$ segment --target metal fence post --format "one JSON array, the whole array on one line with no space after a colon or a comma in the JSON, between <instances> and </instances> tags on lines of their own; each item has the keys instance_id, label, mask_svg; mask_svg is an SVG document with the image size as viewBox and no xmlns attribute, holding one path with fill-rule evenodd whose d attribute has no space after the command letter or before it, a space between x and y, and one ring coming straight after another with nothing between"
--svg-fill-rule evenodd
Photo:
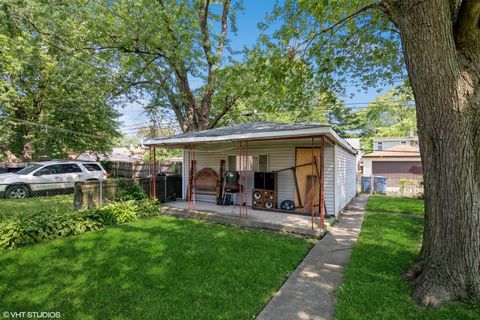
<instances>
[{"instance_id":1,"label":"metal fence post","mask_svg":"<svg viewBox=\"0 0 480 320\"><path fill-rule=\"evenodd\" d=\"M164 179L164 203L167 203L167 177L165 174Z\"/></svg>"},{"instance_id":2,"label":"metal fence post","mask_svg":"<svg viewBox=\"0 0 480 320\"><path fill-rule=\"evenodd\" d=\"M99 199L100 197L99 202L100 206L103 206L103 180L100 180L99 183Z\"/></svg>"}]
</instances>

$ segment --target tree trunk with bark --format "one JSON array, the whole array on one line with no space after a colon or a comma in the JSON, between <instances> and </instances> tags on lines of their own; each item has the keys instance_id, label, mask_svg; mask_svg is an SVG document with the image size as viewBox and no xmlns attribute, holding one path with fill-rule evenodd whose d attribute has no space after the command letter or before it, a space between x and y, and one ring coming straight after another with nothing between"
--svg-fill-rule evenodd
<instances>
[{"instance_id":1,"label":"tree trunk with bark","mask_svg":"<svg viewBox=\"0 0 480 320\"><path fill-rule=\"evenodd\" d=\"M480 299L480 31L479 26L480 0L453 1L441 0L426 1L416 0L412 1L382 2L381 6L400 31L406 65L416 101L418 128L424 175L425 191L425 225L420 255L405 276L413 285L412 297L420 304L426 306L436 306L447 301L471 298Z\"/></svg>"}]
</instances>

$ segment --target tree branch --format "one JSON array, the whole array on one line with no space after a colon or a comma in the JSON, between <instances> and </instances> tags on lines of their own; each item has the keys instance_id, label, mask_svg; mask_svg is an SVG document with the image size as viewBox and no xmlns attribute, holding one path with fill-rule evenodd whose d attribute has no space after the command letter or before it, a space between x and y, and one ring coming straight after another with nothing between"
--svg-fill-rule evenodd
<instances>
[{"instance_id":1,"label":"tree branch","mask_svg":"<svg viewBox=\"0 0 480 320\"><path fill-rule=\"evenodd\" d=\"M203 49L207 62L209 70L211 69L214 63L211 50L210 37L208 25L208 20L210 0L203 0L199 6L199 13L200 27L202 39L202 45Z\"/></svg>"},{"instance_id":2,"label":"tree branch","mask_svg":"<svg viewBox=\"0 0 480 320\"><path fill-rule=\"evenodd\" d=\"M175 72L179 89L185 97L187 101L187 113L188 129L193 131L195 124L195 118L196 108L197 108L194 96L189 84L188 76L185 65L182 58L176 60L172 59L167 59L167 61L171 66ZM177 50L179 49L180 43L173 29L172 28L172 24L167 15L162 14L162 19L164 20L166 29L170 35L174 43L173 47ZM164 0L157 0L165 13L167 11L165 5Z\"/></svg>"},{"instance_id":3,"label":"tree branch","mask_svg":"<svg viewBox=\"0 0 480 320\"><path fill-rule=\"evenodd\" d=\"M211 129L215 127L224 115L234 107L238 98L238 97L229 98L228 96L225 96L225 106L223 110L212 120L208 126L208 129Z\"/></svg>"},{"instance_id":4,"label":"tree branch","mask_svg":"<svg viewBox=\"0 0 480 320\"><path fill-rule=\"evenodd\" d=\"M330 31L332 31L337 27L341 25L359 15L371 9L379 8L379 3L374 3L369 5L368 5L361 8L357 10L351 14L341 19L330 26L318 32L312 36L311 35L310 39L315 38L321 35Z\"/></svg>"},{"instance_id":5,"label":"tree branch","mask_svg":"<svg viewBox=\"0 0 480 320\"><path fill-rule=\"evenodd\" d=\"M227 35L228 27L228 15L230 8L230 0L225 0L224 2L222 14L221 25L222 23L221 32L221 36L219 44L217 48L217 52L216 55L218 60L220 61L223 53L223 50L225 43Z\"/></svg>"}]
</instances>

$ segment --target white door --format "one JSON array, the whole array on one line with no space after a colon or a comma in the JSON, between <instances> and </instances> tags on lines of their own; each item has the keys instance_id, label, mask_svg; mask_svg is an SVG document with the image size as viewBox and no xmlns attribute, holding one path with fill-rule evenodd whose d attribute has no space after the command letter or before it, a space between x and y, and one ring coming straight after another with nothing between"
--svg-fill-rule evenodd
<instances>
[{"instance_id":1,"label":"white door","mask_svg":"<svg viewBox=\"0 0 480 320\"><path fill-rule=\"evenodd\" d=\"M64 184L63 187L66 188L73 188L76 181L80 181L84 180L84 174L82 170L78 165L74 163L69 163L71 164L60 164L60 171L63 176L62 180L63 180Z\"/></svg>"},{"instance_id":2,"label":"white door","mask_svg":"<svg viewBox=\"0 0 480 320\"><path fill-rule=\"evenodd\" d=\"M37 191L57 189L62 189L65 182L64 179L64 175L61 173L59 165L55 164L56 165L49 165L42 168L33 174L33 178L30 186L32 191Z\"/></svg>"}]
</instances>

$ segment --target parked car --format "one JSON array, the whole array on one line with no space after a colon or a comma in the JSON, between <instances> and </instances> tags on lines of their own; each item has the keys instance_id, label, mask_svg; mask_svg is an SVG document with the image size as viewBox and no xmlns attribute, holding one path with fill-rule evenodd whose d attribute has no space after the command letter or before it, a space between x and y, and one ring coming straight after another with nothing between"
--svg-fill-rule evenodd
<instances>
[{"instance_id":1,"label":"parked car","mask_svg":"<svg viewBox=\"0 0 480 320\"><path fill-rule=\"evenodd\" d=\"M75 182L82 181L93 181L95 180L102 181L106 179L108 175L100 163L94 162L70 161L57 160L45 162L34 163L17 172L0 174L0 198L25 198L34 195L44 193L48 193L53 190L59 192L73 189Z\"/></svg>"}]
</instances>

